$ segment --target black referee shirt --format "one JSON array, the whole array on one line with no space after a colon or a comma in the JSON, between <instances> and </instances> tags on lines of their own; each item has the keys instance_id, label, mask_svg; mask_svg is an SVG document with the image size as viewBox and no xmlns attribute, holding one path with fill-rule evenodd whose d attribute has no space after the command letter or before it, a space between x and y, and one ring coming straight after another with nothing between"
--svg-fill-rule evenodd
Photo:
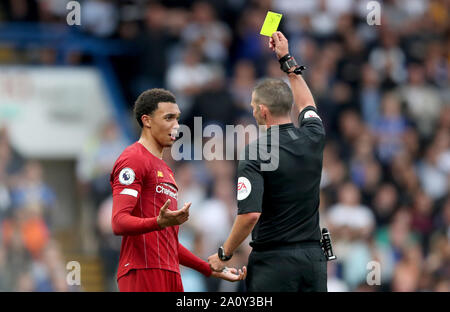
<instances>
[{"instance_id":1,"label":"black referee shirt","mask_svg":"<svg viewBox=\"0 0 450 312\"><path fill-rule=\"evenodd\" d=\"M238 170L238 215L253 212L260 212L261 216L252 233L251 247L268 247L275 245L307 241L319 241L321 237L319 222L319 186L321 177L323 153L325 142L325 131L321 120L313 106L307 106L299 115L299 129L291 123L278 125L279 143L271 137L277 132L272 127L268 129L267 134L245 147L245 159L239 161ZM255 152L264 141L267 142L267 152L275 156L274 149L278 148L278 165L275 170L269 171L263 168L262 164L274 163L273 159L267 160L267 154L263 153L264 149Z\"/></svg>"}]
</instances>

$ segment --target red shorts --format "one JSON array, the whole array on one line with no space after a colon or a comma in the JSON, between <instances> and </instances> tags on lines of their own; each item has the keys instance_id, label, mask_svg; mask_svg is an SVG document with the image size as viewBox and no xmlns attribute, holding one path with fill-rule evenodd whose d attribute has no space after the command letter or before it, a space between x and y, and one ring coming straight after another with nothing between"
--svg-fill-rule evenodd
<instances>
[{"instance_id":1,"label":"red shorts","mask_svg":"<svg viewBox=\"0 0 450 312\"><path fill-rule=\"evenodd\" d=\"M118 287L120 292L182 292L184 291L180 274L172 271L161 269L134 269L118 279Z\"/></svg>"}]
</instances>

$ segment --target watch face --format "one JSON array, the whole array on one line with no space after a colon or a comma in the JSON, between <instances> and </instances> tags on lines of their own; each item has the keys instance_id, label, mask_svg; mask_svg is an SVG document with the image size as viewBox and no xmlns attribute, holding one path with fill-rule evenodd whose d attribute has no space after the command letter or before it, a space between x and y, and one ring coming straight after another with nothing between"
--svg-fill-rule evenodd
<instances>
[{"instance_id":1,"label":"watch face","mask_svg":"<svg viewBox=\"0 0 450 312\"><path fill-rule=\"evenodd\" d=\"M218 253L219 258L223 261L226 261L230 259L230 257L228 257L225 255L223 247L220 247Z\"/></svg>"},{"instance_id":2,"label":"watch face","mask_svg":"<svg viewBox=\"0 0 450 312\"><path fill-rule=\"evenodd\" d=\"M286 63L289 69L290 68L291 68L297 65L296 61L294 60L296 59L291 59L286 62Z\"/></svg>"},{"instance_id":3,"label":"watch face","mask_svg":"<svg viewBox=\"0 0 450 312\"><path fill-rule=\"evenodd\" d=\"M282 68L283 71L287 72L290 68L288 64L288 62L284 62L286 63L283 63Z\"/></svg>"}]
</instances>

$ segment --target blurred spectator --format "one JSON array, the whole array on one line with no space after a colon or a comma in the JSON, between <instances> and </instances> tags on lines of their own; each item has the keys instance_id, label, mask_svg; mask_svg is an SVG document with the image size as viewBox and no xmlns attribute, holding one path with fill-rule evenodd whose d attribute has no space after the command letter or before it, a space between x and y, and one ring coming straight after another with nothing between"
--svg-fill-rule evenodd
<instances>
[{"instance_id":1,"label":"blurred spectator","mask_svg":"<svg viewBox=\"0 0 450 312\"><path fill-rule=\"evenodd\" d=\"M237 45L238 49L235 56L238 59L245 59L252 60L256 67L258 73L263 72L265 64L265 58L270 50L264 37L259 34L266 14L266 12L260 9L250 8L243 12L237 26ZM271 58L274 56L270 54L269 57Z\"/></svg>"},{"instance_id":2,"label":"blurred spectator","mask_svg":"<svg viewBox=\"0 0 450 312\"><path fill-rule=\"evenodd\" d=\"M215 8L208 1L195 1L191 9L192 15L192 20L183 31L182 36L183 40L189 45L196 46L206 58L207 60L215 62L226 62L228 55L228 48L231 42L231 36L230 31L227 25L216 18Z\"/></svg>"},{"instance_id":3,"label":"blurred spectator","mask_svg":"<svg viewBox=\"0 0 450 312\"><path fill-rule=\"evenodd\" d=\"M193 46L189 46L184 53L182 62L178 63L174 63L168 67L166 81L168 87L176 95L177 103L184 116L189 115L192 108L192 102L194 97L202 92L218 75L218 68L202 62L202 55L200 51Z\"/></svg>"},{"instance_id":4,"label":"blurred spectator","mask_svg":"<svg viewBox=\"0 0 450 312\"><path fill-rule=\"evenodd\" d=\"M433 226L432 214L433 212L433 207L431 198L427 196L424 192L418 192L415 196L413 206L411 225L412 230L413 230L420 235L421 243L424 249L424 251L428 251L429 236L431 233Z\"/></svg>"},{"instance_id":5,"label":"blurred spectator","mask_svg":"<svg viewBox=\"0 0 450 312\"><path fill-rule=\"evenodd\" d=\"M215 77L208 83L208 87L193 98L192 111L192 116L201 116L207 119L209 124L216 124L220 126L225 130L225 126L228 124L236 119L238 115L238 108L234 105L231 93L227 90L223 74L217 73ZM213 103L210 99L214 99Z\"/></svg>"},{"instance_id":6,"label":"blurred spectator","mask_svg":"<svg viewBox=\"0 0 450 312\"><path fill-rule=\"evenodd\" d=\"M54 192L46 183L43 176L43 169L39 162L32 161L28 161L25 165L22 173L16 185L14 185L11 191L12 206L14 210L32 210L36 215L44 217L48 226L52 225L51 215L56 203L56 196Z\"/></svg>"},{"instance_id":7,"label":"blurred spectator","mask_svg":"<svg viewBox=\"0 0 450 312\"><path fill-rule=\"evenodd\" d=\"M373 258L371 249L366 243L375 227L375 220L373 214L369 208L359 204L360 196L359 191L355 185L347 182L339 188L339 199L338 203L330 207L326 217L326 222L330 230L334 235L336 253L340 255L339 261L342 266L342 275L343 279L350 288L353 289L366 279L367 272L366 267L367 263Z\"/></svg>"},{"instance_id":8,"label":"blurred spectator","mask_svg":"<svg viewBox=\"0 0 450 312\"><path fill-rule=\"evenodd\" d=\"M398 263L394 271L393 279L392 281L391 290L397 292L410 292L417 291L419 286L420 270L422 259L422 255L419 246L415 245L407 250L405 255L403 259Z\"/></svg>"},{"instance_id":9,"label":"blurred spectator","mask_svg":"<svg viewBox=\"0 0 450 312\"><path fill-rule=\"evenodd\" d=\"M38 9L38 5L37 1L23 0L5 0L7 1L2 1L1 5L7 20L14 21L24 21L22 22L36 21L38 16L37 17Z\"/></svg>"},{"instance_id":10,"label":"blurred spectator","mask_svg":"<svg viewBox=\"0 0 450 312\"><path fill-rule=\"evenodd\" d=\"M433 128L436 121L437 120L442 106L438 91L432 86L427 83L425 79L425 74L423 66L418 64L412 64L408 67L409 77L408 83L400 87L399 91L406 104L409 115L416 121L419 132L423 137L429 137L432 133Z\"/></svg>"},{"instance_id":11,"label":"blurred spectator","mask_svg":"<svg viewBox=\"0 0 450 312\"><path fill-rule=\"evenodd\" d=\"M348 287L346 283L340 278L337 275L337 263L334 261L332 261L327 263L327 272L328 276L327 287L328 292L344 292L348 291Z\"/></svg>"},{"instance_id":12,"label":"blurred spectator","mask_svg":"<svg viewBox=\"0 0 450 312\"><path fill-rule=\"evenodd\" d=\"M426 193L435 200L441 199L443 197L448 194L449 186L449 175L439 167L438 160L439 160L438 147L431 144L426 150L424 159L419 163L418 168L418 175L423 188Z\"/></svg>"},{"instance_id":13,"label":"blurred spectator","mask_svg":"<svg viewBox=\"0 0 450 312\"><path fill-rule=\"evenodd\" d=\"M320 38L327 37L331 35L335 29L337 21L337 17L340 15L335 15L333 11L329 9L328 4L326 0L319 0L318 8L311 17L311 24L314 34Z\"/></svg>"},{"instance_id":14,"label":"blurred spectator","mask_svg":"<svg viewBox=\"0 0 450 312\"><path fill-rule=\"evenodd\" d=\"M404 81L406 77L405 64L406 59L404 53L398 45L398 35L391 29L385 27L381 29L380 38L380 46L376 48L370 53L369 58L370 63L377 71L380 76L381 76L382 86L386 88L391 88L396 86Z\"/></svg>"},{"instance_id":15,"label":"blurred spectator","mask_svg":"<svg viewBox=\"0 0 450 312\"><path fill-rule=\"evenodd\" d=\"M382 99L382 110L381 115L375 123L374 131L377 138L377 148L378 156L383 164L390 162L393 156L400 151L403 147L402 137L406 130L407 122L404 116L402 115L400 103L397 97L391 93L386 93Z\"/></svg>"},{"instance_id":16,"label":"blurred spectator","mask_svg":"<svg viewBox=\"0 0 450 312\"><path fill-rule=\"evenodd\" d=\"M7 127L4 126L0 128L0 163L7 176L16 176L21 170L23 166L25 161L23 157L11 146L9 135Z\"/></svg>"},{"instance_id":17,"label":"blurred spectator","mask_svg":"<svg viewBox=\"0 0 450 312\"><path fill-rule=\"evenodd\" d=\"M352 110L344 110L339 116L339 133L340 131L339 140L339 152L340 156L344 161L348 161L351 157L352 147L356 142L359 138L360 134L364 132L365 125L362 122L359 115L356 111Z\"/></svg>"},{"instance_id":18,"label":"blurred spectator","mask_svg":"<svg viewBox=\"0 0 450 312\"><path fill-rule=\"evenodd\" d=\"M256 81L256 71L253 63L247 60L241 60L235 63L233 75L229 86L234 102L238 108L250 114L252 111L250 104L251 102L252 91L255 85Z\"/></svg>"},{"instance_id":19,"label":"blurred spectator","mask_svg":"<svg viewBox=\"0 0 450 312\"><path fill-rule=\"evenodd\" d=\"M112 208L112 197L107 197L101 204L98 210L97 221L97 225L99 233L99 251L103 263L105 282L105 289L108 291L117 291L116 276L120 253L121 237L114 235L111 224Z\"/></svg>"},{"instance_id":20,"label":"blurred spectator","mask_svg":"<svg viewBox=\"0 0 450 312\"><path fill-rule=\"evenodd\" d=\"M393 216L397 209L399 200L397 191L395 187L391 184L382 184L378 189L373 201L373 207L376 219L377 227L382 227L386 226Z\"/></svg>"},{"instance_id":21,"label":"blurred spectator","mask_svg":"<svg viewBox=\"0 0 450 312\"><path fill-rule=\"evenodd\" d=\"M350 173L352 181L361 188L365 186L370 179L377 178L377 176L373 171L369 172L371 165L375 163L373 137L367 132L361 133L355 142L353 148L353 154L351 157L349 165L350 165ZM378 185L374 185L375 188Z\"/></svg>"},{"instance_id":22,"label":"blurred spectator","mask_svg":"<svg viewBox=\"0 0 450 312\"><path fill-rule=\"evenodd\" d=\"M232 193L233 188L231 182L226 180L218 180L214 188L213 196L202 203L201 207L198 208L192 216L192 222L197 230L201 233L202 238L207 238L207 240L203 242L202 246L201 257L205 259L210 255L216 252L218 247L222 244L227 237L227 230L231 228L231 216L227 203L223 201L224 197L221 193L226 192L225 196L230 197L230 192Z\"/></svg>"},{"instance_id":23,"label":"blurred spectator","mask_svg":"<svg viewBox=\"0 0 450 312\"><path fill-rule=\"evenodd\" d=\"M370 64L364 64L362 70L362 82L360 94L361 107L362 115L365 121L369 126L373 127L378 119L380 112L381 94L380 90L378 74Z\"/></svg>"},{"instance_id":24,"label":"blurred spectator","mask_svg":"<svg viewBox=\"0 0 450 312\"><path fill-rule=\"evenodd\" d=\"M341 239L353 240L354 239L367 239L374 229L375 223L375 219L373 214L369 208L360 204L360 193L357 187L353 184L347 182L339 188L339 199L338 203L330 207L326 217L328 226L332 228L335 235Z\"/></svg>"},{"instance_id":25,"label":"blurred spectator","mask_svg":"<svg viewBox=\"0 0 450 312\"><path fill-rule=\"evenodd\" d=\"M407 209L408 208L400 207L392 218L389 225L378 229L375 235L375 242L378 255L383 269L381 273L382 275L382 284L389 283L393 277L394 271L398 263L403 257L403 253L408 250L412 246L418 243L417 236L411 231L411 216Z\"/></svg>"},{"instance_id":26,"label":"blurred spectator","mask_svg":"<svg viewBox=\"0 0 450 312\"><path fill-rule=\"evenodd\" d=\"M208 256L217 252L217 248L227 239L228 232L231 227L232 217L230 213L230 208L226 201L233 197L229 196L233 193L233 185L230 180L221 179L216 182L214 189L212 198L205 201L202 204L192 215L192 223L201 238L202 249L199 256L206 260ZM217 291L220 281L216 279L206 279L207 283L208 291ZM235 204L233 208L237 207Z\"/></svg>"},{"instance_id":27,"label":"blurred spectator","mask_svg":"<svg viewBox=\"0 0 450 312\"><path fill-rule=\"evenodd\" d=\"M165 85L164 81L167 68L169 66L168 57L169 50L172 43L172 39L166 27L167 16L167 8L156 2L150 2L145 10L144 21L144 29L135 40L138 47L139 59L139 71L135 83L134 98L147 89L158 87L162 87Z\"/></svg>"},{"instance_id":28,"label":"blurred spectator","mask_svg":"<svg viewBox=\"0 0 450 312\"><path fill-rule=\"evenodd\" d=\"M99 37L108 37L112 36L115 32L117 28L118 22L118 13L117 8L112 2L104 0L91 0L83 3L81 13L82 17L82 21L81 25L87 32Z\"/></svg>"},{"instance_id":29,"label":"blurred spectator","mask_svg":"<svg viewBox=\"0 0 450 312\"><path fill-rule=\"evenodd\" d=\"M196 168L194 166L191 162L184 162L178 166L175 171L175 179L177 183L179 191L178 196L178 202L181 208L185 202L191 202L192 204L190 210L192 212L198 210L202 203L205 199L207 194L205 188L202 184L198 182L195 176L195 172Z\"/></svg>"},{"instance_id":30,"label":"blurred spectator","mask_svg":"<svg viewBox=\"0 0 450 312\"><path fill-rule=\"evenodd\" d=\"M128 142L120 132L115 121L109 121L102 125L99 133L89 138L80 154L77 164L77 177L85 189L85 192L90 192L96 206L99 207L101 201L110 195L110 191L109 176L115 161L126 147Z\"/></svg>"}]
</instances>

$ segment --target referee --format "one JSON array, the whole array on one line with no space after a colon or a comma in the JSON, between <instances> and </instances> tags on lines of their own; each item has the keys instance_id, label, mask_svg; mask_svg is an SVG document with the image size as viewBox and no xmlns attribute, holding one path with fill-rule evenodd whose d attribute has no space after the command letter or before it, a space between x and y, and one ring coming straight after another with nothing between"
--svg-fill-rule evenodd
<instances>
[{"instance_id":1,"label":"referee","mask_svg":"<svg viewBox=\"0 0 450 312\"><path fill-rule=\"evenodd\" d=\"M321 177L325 132L311 93L300 72L305 68L298 65L289 54L287 38L280 32L275 32L269 40L269 47L276 53L281 65L281 69L287 73L292 89L281 80L271 79L264 80L257 85L252 94L253 115L259 125L265 125L267 129L267 149L278 148L278 167L273 171L262 170L265 161L259 157L251 157L252 144L259 144L261 138L246 147L244 160L240 161L238 167L238 214L228 238L215 254L207 258L212 270L219 271L225 268L233 253L252 231L252 240L250 244L253 248L248 261L247 290L251 292L277 291L296 292L327 291L327 265L326 258L320 246L321 233L319 223L319 186ZM290 114L292 108L300 127L295 127L291 121ZM272 136L278 135L280 144L273 144Z\"/></svg>"}]
</instances>

